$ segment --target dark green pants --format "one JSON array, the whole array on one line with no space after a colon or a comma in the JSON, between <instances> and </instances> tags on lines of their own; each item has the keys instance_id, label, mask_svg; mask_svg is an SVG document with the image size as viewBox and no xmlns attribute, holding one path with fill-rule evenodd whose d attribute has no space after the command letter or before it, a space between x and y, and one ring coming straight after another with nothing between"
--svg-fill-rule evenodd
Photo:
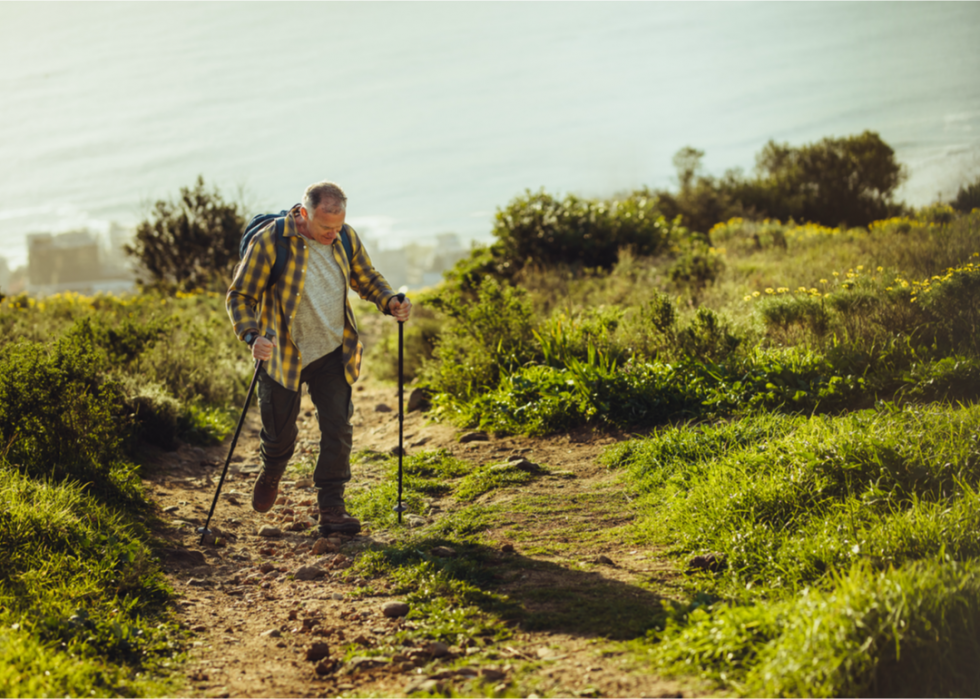
<instances>
[{"instance_id":1,"label":"dark green pants","mask_svg":"<svg viewBox=\"0 0 980 699\"><path fill-rule=\"evenodd\" d=\"M318 503L320 507L343 506L345 485L351 479L350 458L353 428L350 421L353 411L350 386L346 381L341 347L311 363L301 373L301 382L307 385L314 406L321 434L320 450L313 477L314 483L318 489ZM301 392L287 389L270 378L263 368L259 373L258 397L262 423L260 451L265 469L283 470L294 453L298 433L297 420L300 408Z\"/></svg>"}]
</instances>

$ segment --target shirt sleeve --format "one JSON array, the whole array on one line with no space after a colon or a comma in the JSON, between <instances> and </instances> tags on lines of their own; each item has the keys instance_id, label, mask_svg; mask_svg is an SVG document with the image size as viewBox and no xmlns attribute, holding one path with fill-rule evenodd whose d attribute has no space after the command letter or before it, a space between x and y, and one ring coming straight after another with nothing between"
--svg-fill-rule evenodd
<instances>
[{"instance_id":1,"label":"shirt sleeve","mask_svg":"<svg viewBox=\"0 0 980 699\"><path fill-rule=\"evenodd\" d=\"M374 267L366 250L353 228L348 227L351 237L353 258L350 262L351 275L350 280L351 288L363 299L375 303L381 312L386 312L388 301L396 295L385 278Z\"/></svg>"},{"instance_id":2,"label":"shirt sleeve","mask_svg":"<svg viewBox=\"0 0 980 699\"><path fill-rule=\"evenodd\" d=\"M242 339L246 331L253 329L260 330L258 310L261 295L267 287L275 257L274 220L268 226L257 233L251 241L241 262L237 267L226 297L226 308L238 339Z\"/></svg>"}]
</instances>

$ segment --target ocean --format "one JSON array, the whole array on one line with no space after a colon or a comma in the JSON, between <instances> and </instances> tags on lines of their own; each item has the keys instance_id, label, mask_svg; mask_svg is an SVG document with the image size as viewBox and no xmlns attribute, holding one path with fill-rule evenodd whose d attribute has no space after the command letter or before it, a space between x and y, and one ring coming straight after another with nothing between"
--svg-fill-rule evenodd
<instances>
[{"instance_id":1,"label":"ocean","mask_svg":"<svg viewBox=\"0 0 980 699\"><path fill-rule=\"evenodd\" d=\"M910 174L898 197L917 206L953 196L960 184L980 174L980 2L925 3L408 2L3 3L0 9L0 254L12 269L26 262L25 234L136 224L154 200L171 197L198 177L257 210L278 210L298 201L308 183L334 179L348 191L348 219L377 248L392 248L455 231L463 240L489 241L495 211L526 189L600 197L641 186L674 187L672 155L687 144L705 151L704 172L720 175L729 168L752 169L755 155L770 138L795 145L874 130L894 148Z\"/></svg>"}]
</instances>

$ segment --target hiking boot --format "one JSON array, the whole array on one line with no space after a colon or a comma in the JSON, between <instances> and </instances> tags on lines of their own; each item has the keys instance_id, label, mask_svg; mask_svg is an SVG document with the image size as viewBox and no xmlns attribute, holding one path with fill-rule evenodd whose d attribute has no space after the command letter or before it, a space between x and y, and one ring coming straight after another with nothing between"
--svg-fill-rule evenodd
<instances>
[{"instance_id":1,"label":"hiking boot","mask_svg":"<svg viewBox=\"0 0 980 699\"><path fill-rule=\"evenodd\" d=\"M285 470L285 465L278 467L264 466L253 487L252 506L255 511L265 513L272 509L278 496L278 488L279 482Z\"/></svg>"},{"instance_id":2,"label":"hiking boot","mask_svg":"<svg viewBox=\"0 0 980 699\"><path fill-rule=\"evenodd\" d=\"M361 525L359 520L347 514L345 506L341 505L336 507L327 507L319 509L319 532L321 536L328 536L331 534L343 534L352 535L360 532Z\"/></svg>"}]
</instances>

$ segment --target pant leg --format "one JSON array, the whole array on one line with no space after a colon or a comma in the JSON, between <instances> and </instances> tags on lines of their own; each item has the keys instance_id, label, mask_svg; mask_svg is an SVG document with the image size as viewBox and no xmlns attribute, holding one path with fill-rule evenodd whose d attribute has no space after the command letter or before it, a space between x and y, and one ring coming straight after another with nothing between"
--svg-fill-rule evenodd
<instances>
[{"instance_id":1,"label":"pant leg","mask_svg":"<svg viewBox=\"0 0 980 699\"><path fill-rule=\"evenodd\" d=\"M297 420L300 408L300 392L287 389L269 377L265 369L260 369L257 390L262 423L260 451L264 467L276 471L284 470L293 454L298 434Z\"/></svg>"},{"instance_id":2,"label":"pant leg","mask_svg":"<svg viewBox=\"0 0 980 699\"><path fill-rule=\"evenodd\" d=\"M351 478L350 463L353 429L350 421L353 413L353 405L351 399L351 386L347 383L343 362L342 348L337 350L314 362L305 369L302 379L307 383L312 401L314 405L321 434L320 451L313 477L315 486L319 489L318 501L319 507L334 507L343 505L345 485Z\"/></svg>"}]
</instances>

